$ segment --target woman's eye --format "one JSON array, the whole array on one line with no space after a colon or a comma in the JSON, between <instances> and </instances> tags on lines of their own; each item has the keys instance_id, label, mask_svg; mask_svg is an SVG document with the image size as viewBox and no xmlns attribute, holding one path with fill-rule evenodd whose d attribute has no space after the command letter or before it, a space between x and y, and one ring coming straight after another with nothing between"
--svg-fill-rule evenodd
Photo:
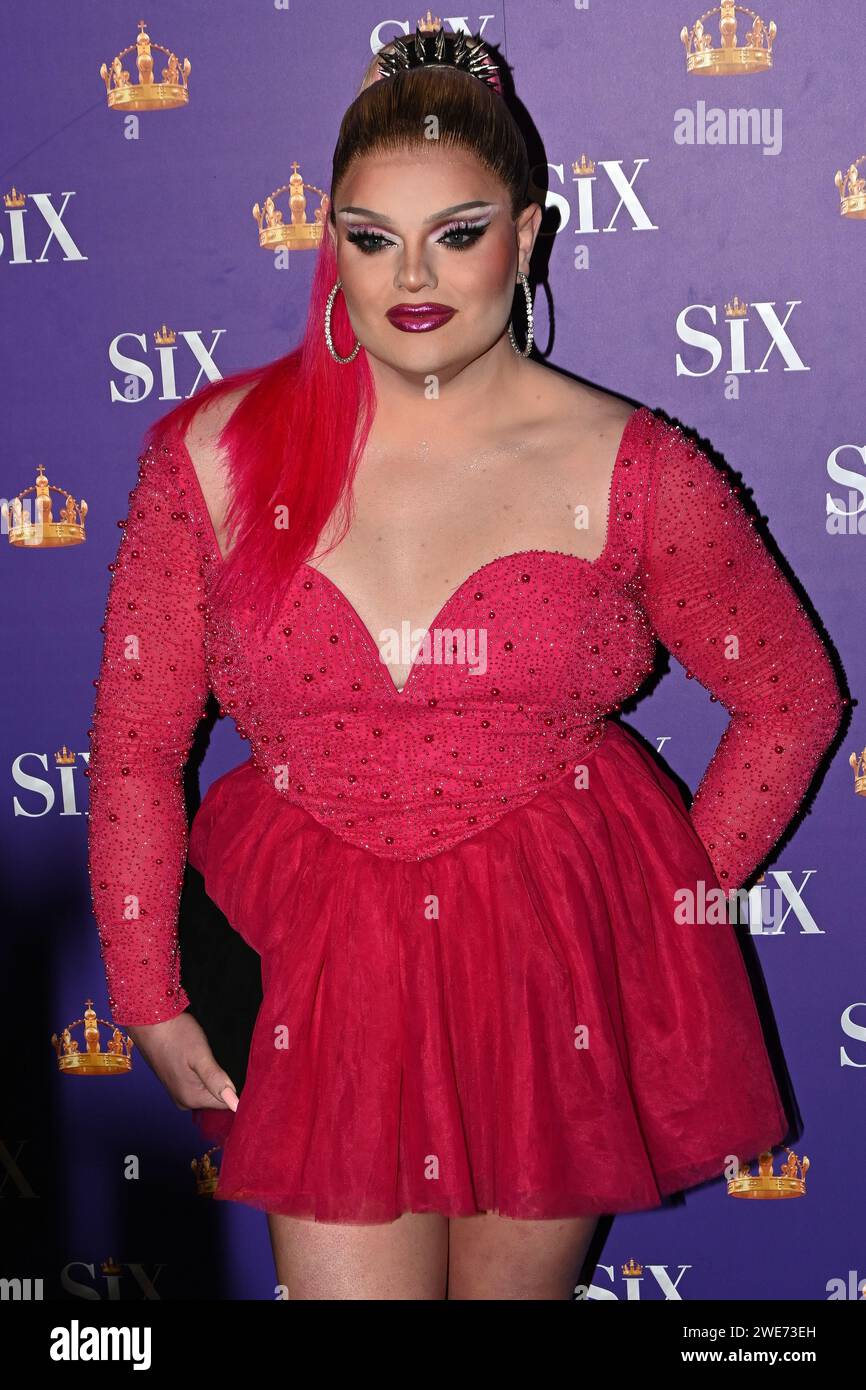
<instances>
[{"instance_id":1,"label":"woman's eye","mask_svg":"<svg viewBox=\"0 0 866 1390\"><path fill-rule=\"evenodd\" d=\"M455 250L463 250L476 243L484 233L489 223L470 223L462 222L447 228L439 239L439 243ZM465 238L465 240L455 241L445 240L451 237Z\"/></svg>"},{"instance_id":2,"label":"woman's eye","mask_svg":"<svg viewBox=\"0 0 866 1390\"><path fill-rule=\"evenodd\" d=\"M437 239L438 244L457 251L464 250L477 242L486 230L490 223L465 223L461 222L448 227ZM355 227L348 231L347 240L365 254L374 254L386 247L395 245L393 241L376 231Z\"/></svg>"},{"instance_id":3,"label":"woman's eye","mask_svg":"<svg viewBox=\"0 0 866 1390\"><path fill-rule=\"evenodd\" d=\"M347 234L347 240L358 247L361 251L367 254L374 253L381 249L382 245L394 245L380 233L359 229L352 229Z\"/></svg>"}]
</instances>

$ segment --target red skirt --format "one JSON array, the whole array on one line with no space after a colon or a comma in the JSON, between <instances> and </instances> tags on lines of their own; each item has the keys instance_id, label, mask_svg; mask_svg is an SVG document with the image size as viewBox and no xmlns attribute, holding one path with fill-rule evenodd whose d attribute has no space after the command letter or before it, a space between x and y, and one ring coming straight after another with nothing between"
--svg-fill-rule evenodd
<instances>
[{"instance_id":1,"label":"red skirt","mask_svg":"<svg viewBox=\"0 0 866 1390\"><path fill-rule=\"evenodd\" d=\"M674 893L719 883L674 782L620 723L608 719L604 740L588 759L589 787L576 789L569 775L471 838L425 861L388 860L350 844L279 794L249 760L212 783L192 824L189 855L210 896L262 961L262 997L237 1112L202 1110L193 1114L208 1142L223 1142L217 1196L277 1213L344 1223L386 1223L411 1210L455 1217L487 1212L523 1219L563 1218L650 1209L668 1195L721 1175L732 1154L745 1164L786 1137L788 1127L734 925L674 922Z\"/></svg>"}]
</instances>

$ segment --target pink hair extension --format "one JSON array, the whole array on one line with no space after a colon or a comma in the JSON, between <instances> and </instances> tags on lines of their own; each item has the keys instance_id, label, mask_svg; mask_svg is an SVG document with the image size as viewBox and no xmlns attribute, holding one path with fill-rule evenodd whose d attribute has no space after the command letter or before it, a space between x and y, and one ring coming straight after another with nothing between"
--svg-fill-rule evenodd
<instances>
[{"instance_id":1,"label":"pink hair extension","mask_svg":"<svg viewBox=\"0 0 866 1390\"><path fill-rule=\"evenodd\" d=\"M337 364L326 349L323 326L327 298L337 278L336 255L327 231L318 252L304 336L298 348L264 366L245 369L208 385L153 423L145 435L145 447L169 427L185 432L195 413L209 402L252 381L256 382L239 403L218 435L218 444L228 457L226 533L230 540L229 554L216 573L213 593L226 601L241 597L255 606L254 624L270 623L298 565L310 557L325 526L338 505L344 505L343 525L330 550L343 538L352 520L352 482L375 412L375 387L363 347L350 365ZM332 312L332 332L337 352L347 356L355 341L342 293L337 295ZM276 507L288 508L288 527L277 527Z\"/></svg>"}]
</instances>

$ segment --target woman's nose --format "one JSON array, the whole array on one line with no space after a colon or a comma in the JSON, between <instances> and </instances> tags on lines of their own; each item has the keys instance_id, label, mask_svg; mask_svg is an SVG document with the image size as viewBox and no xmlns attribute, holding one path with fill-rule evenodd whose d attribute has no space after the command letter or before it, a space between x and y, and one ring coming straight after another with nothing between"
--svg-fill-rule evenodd
<instances>
[{"instance_id":1,"label":"woman's nose","mask_svg":"<svg viewBox=\"0 0 866 1390\"><path fill-rule=\"evenodd\" d=\"M436 279L424 250L419 248L404 247L395 278L395 286L412 291L435 285Z\"/></svg>"}]
</instances>

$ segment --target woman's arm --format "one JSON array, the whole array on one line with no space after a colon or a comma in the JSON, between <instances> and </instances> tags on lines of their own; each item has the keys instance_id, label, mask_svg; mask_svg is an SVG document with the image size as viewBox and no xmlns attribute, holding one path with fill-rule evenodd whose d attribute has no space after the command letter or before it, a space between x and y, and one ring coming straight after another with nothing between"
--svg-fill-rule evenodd
<instances>
[{"instance_id":1,"label":"woman's arm","mask_svg":"<svg viewBox=\"0 0 866 1390\"><path fill-rule=\"evenodd\" d=\"M739 888L781 837L801 803L816 768L840 724L844 701L826 650L796 594L771 555L729 481L678 427L659 420L659 439L654 452L642 556L638 582L644 609L660 641L732 715L694 796L690 814L723 888Z\"/></svg>"},{"instance_id":2,"label":"woman's arm","mask_svg":"<svg viewBox=\"0 0 866 1390\"><path fill-rule=\"evenodd\" d=\"M105 634L91 734L88 858L91 894L101 944L113 1021L126 1026L158 1023L179 1015L190 1003L181 985L176 922L188 834L182 783L183 769L208 693L204 637L204 590L197 544L179 492L177 465L159 437L143 455L113 569L106 610Z\"/></svg>"}]
</instances>

